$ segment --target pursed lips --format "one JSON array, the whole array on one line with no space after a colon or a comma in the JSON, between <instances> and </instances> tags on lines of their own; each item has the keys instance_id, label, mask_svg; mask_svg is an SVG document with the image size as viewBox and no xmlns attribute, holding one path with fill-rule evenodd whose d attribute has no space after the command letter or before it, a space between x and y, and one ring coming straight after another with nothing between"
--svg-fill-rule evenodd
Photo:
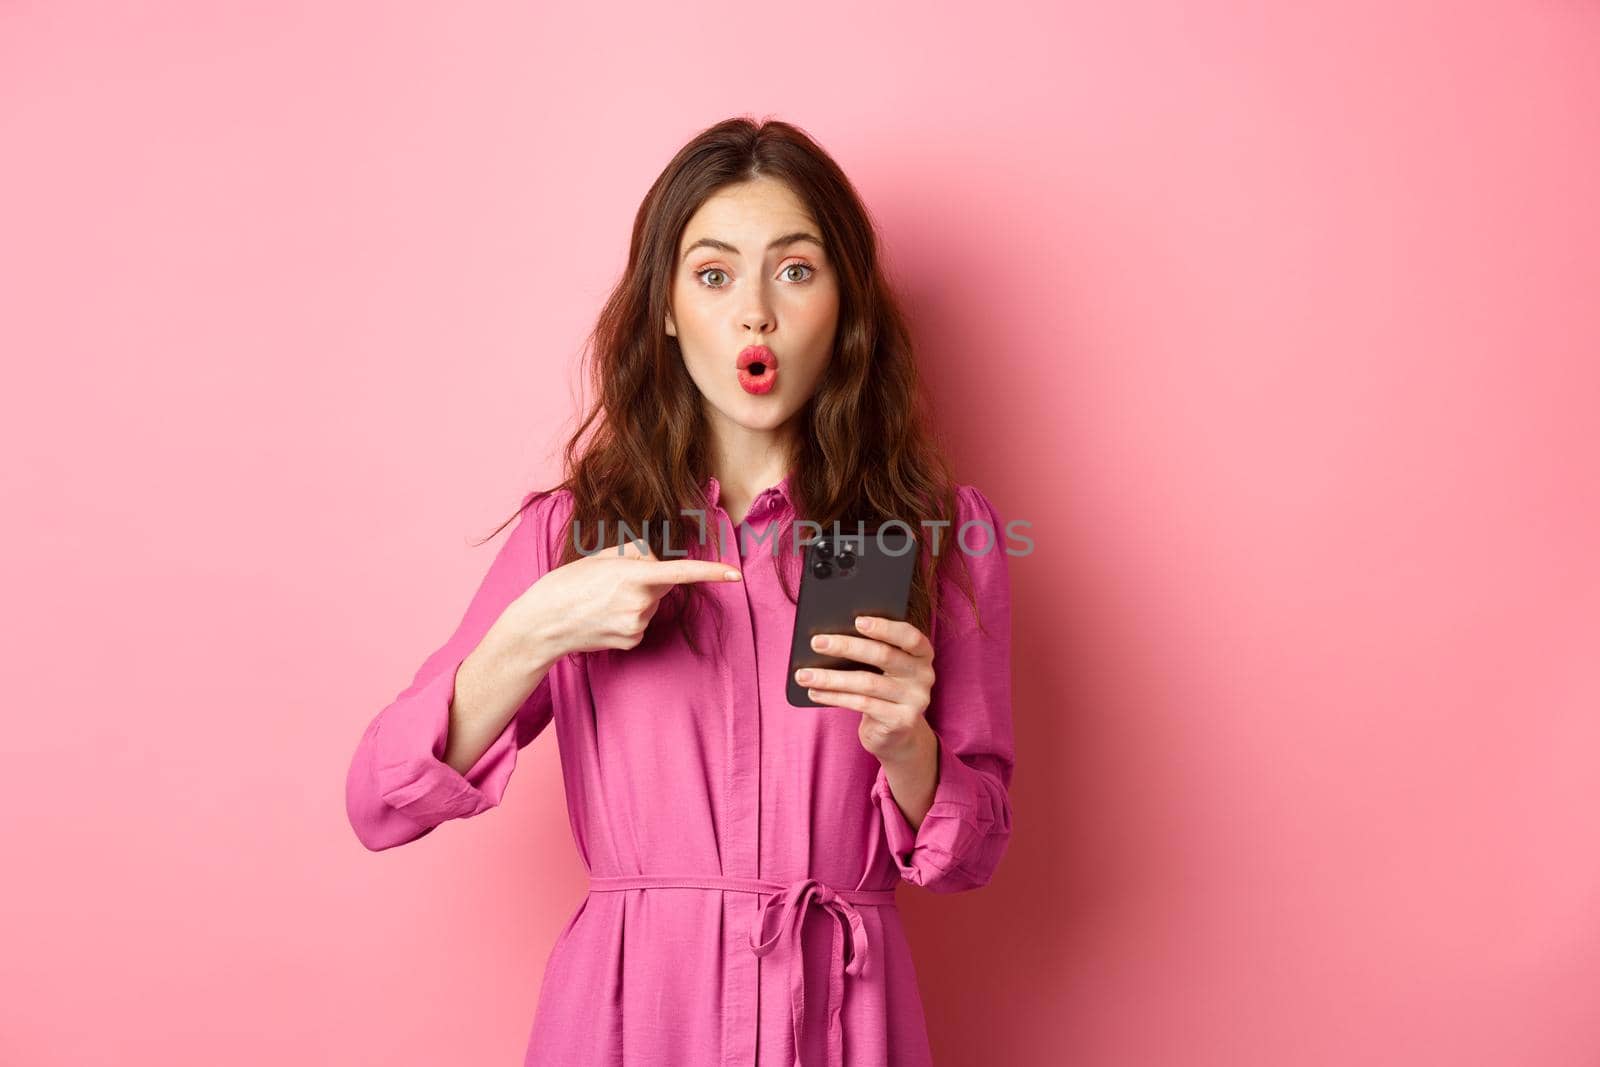
<instances>
[{"instance_id":1,"label":"pursed lips","mask_svg":"<svg viewBox=\"0 0 1600 1067\"><path fill-rule=\"evenodd\" d=\"M736 369L745 370L753 363L761 363L767 368L775 369L778 365L778 359L773 351L765 346L748 346L739 353L736 362Z\"/></svg>"}]
</instances>

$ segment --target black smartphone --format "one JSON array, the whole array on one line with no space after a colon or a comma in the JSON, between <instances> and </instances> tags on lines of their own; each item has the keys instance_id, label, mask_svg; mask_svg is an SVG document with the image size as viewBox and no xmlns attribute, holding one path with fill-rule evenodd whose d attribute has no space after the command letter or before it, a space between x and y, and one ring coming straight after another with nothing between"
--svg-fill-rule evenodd
<instances>
[{"instance_id":1,"label":"black smartphone","mask_svg":"<svg viewBox=\"0 0 1600 1067\"><path fill-rule=\"evenodd\" d=\"M825 707L807 695L808 687L795 681L795 671L806 667L882 671L877 666L812 650L811 637L821 633L864 636L853 621L859 614L906 620L919 544L906 527L892 526L849 534L841 532L828 532L803 543L803 571L797 601L788 672L787 696L792 707Z\"/></svg>"}]
</instances>

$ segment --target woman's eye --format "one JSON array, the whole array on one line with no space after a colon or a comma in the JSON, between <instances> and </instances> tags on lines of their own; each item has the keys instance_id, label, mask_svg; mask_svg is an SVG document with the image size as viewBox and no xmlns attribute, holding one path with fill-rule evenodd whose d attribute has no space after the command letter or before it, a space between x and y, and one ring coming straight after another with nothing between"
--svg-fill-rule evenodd
<instances>
[{"instance_id":1,"label":"woman's eye","mask_svg":"<svg viewBox=\"0 0 1600 1067\"><path fill-rule=\"evenodd\" d=\"M725 276L725 272L718 268L707 268L696 272L696 276L700 279L701 283L706 285L710 288L721 288L723 284L716 284L714 285L706 281L706 276L712 274Z\"/></svg>"},{"instance_id":2,"label":"woman's eye","mask_svg":"<svg viewBox=\"0 0 1600 1067\"><path fill-rule=\"evenodd\" d=\"M801 282L808 280L816 270L808 264L800 263L791 264L784 268L785 273L795 270L803 270L808 272L804 277L798 278L791 278L792 281Z\"/></svg>"}]
</instances>

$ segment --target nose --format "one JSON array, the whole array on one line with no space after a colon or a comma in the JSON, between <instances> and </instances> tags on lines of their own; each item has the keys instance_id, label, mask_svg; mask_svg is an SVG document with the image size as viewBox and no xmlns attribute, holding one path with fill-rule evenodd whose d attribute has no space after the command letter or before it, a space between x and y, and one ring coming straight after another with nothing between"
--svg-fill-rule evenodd
<instances>
[{"instance_id":1,"label":"nose","mask_svg":"<svg viewBox=\"0 0 1600 1067\"><path fill-rule=\"evenodd\" d=\"M763 286L754 286L739 313L739 320L746 329L758 334L770 333L774 327L774 315L768 295Z\"/></svg>"}]
</instances>

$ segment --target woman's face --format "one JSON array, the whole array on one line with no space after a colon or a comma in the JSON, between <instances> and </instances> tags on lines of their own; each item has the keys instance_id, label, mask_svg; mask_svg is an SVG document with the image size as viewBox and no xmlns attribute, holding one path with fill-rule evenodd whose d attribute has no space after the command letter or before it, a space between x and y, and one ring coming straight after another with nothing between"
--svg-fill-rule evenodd
<instances>
[{"instance_id":1,"label":"woman's face","mask_svg":"<svg viewBox=\"0 0 1600 1067\"><path fill-rule=\"evenodd\" d=\"M704 397L711 416L753 431L771 431L785 424L811 397L831 358L839 311L839 289L815 222L786 184L766 177L726 187L706 200L686 225L678 251L665 330L677 338L688 373ZM762 365L741 369L740 353L754 345L767 349L744 357Z\"/></svg>"}]
</instances>

